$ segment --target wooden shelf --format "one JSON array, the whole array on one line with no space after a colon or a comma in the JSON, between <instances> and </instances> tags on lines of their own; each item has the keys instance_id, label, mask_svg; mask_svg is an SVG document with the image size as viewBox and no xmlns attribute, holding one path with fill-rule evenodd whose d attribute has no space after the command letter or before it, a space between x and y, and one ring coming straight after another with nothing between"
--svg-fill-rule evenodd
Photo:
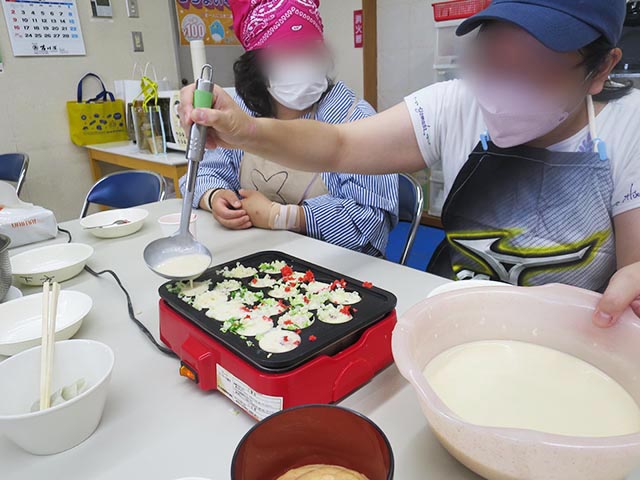
<instances>
[{"instance_id":1,"label":"wooden shelf","mask_svg":"<svg viewBox=\"0 0 640 480\"><path fill-rule=\"evenodd\" d=\"M443 229L443 226L440 217L433 216L429 214L425 211L422 216L421 223L423 225L435 228L442 229Z\"/></svg>"}]
</instances>

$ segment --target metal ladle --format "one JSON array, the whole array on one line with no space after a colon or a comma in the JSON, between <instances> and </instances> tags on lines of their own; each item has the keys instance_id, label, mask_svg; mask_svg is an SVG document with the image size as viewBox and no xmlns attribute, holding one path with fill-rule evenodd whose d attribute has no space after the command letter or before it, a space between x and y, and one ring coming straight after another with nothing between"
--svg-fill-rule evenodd
<instances>
[{"instance_id":1,"label":"metal ladle","mask_svg":"<svg viewBox=\"0 0 640 480\"><path fill-rule=\"evenodd\" d=\"M196 278L202 274L211 264L212 255L206 247L194 239L189 230L195 187L199 165L204 155L206 139L206 126L193 124L191 128L189 141L186 156L188 163L186 191L183 201L179 231L170 237L156 240L149 244L144 251L144 259L148 267L158 275L171 280L184 280ZM171 259L193 255L203 255L209 258L207 265L199 272L186 275L171 275L158 270L159 266ZM213 104L213 67L207 64L203 66L200 77L196 83L196 89L194 93L194 108L211 108Z\"/></svg>"}]
</instances>

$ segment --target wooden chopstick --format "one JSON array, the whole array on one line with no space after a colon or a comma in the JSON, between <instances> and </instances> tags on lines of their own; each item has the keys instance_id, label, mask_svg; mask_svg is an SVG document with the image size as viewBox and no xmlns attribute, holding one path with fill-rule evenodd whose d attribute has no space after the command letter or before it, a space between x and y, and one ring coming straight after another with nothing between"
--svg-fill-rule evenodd
<instances>
[{"instance_id":1,"label":"wooden chopstick","mask_svg":"<svg viewBox=\"0 0 640 480\"><path fill-rule=\"evenodd\" d=\"M60 290L60 285L56 282L53 283L50 294L49 290L50 286L49 282L45 282L43 289L43 333L41 355L41 380L40 403L40 411L50 407L51 384L51 380L53 369L53 363L55 344L55 330L57 315L57 309Z\"/></svg>"},{"instance_id":2,"label":"wooden chopstick","mask_svg":"<svg viewBox=\"0 0 640 480\"><path fill-rule=\"evenodd\" d=\"M49 306L49 301L50 285L47 280L43 285L42 310L42 328L41 351L40 380L40 401L39 406L40 410L44 410L49 405L49 397L47 397L47 389L46 385L47 381L48 342Z\"/></svg>"},{"instance_id":3,"label":"wooden chopstick","mask_svg":"<svg viewBox=\"0 0 640 480\"><path fill-rule=\"evenodd\" d=\"M55 335L57 315L58 300L60 291L60 285L55 281L52 286L52 295L50 296L49 319L48 334L49 342L49 346L47 364L47 409L50 405L50 396L51 378L53 374L53 364L55 344Z\"/></svg>"}]
</instances>

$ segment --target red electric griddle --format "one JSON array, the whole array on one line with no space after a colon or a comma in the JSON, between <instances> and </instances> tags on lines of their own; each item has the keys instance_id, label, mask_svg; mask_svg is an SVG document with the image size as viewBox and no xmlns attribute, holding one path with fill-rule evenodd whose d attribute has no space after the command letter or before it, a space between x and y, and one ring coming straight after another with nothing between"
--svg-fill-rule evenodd
<instances>
[{"instance_id":1,"label":"red electric griddle","mask_svg":"<svg viewBox=\"0 0 640 480\"><path fill-rule=\"evenodd\" d=\"M391 335L397 319L395 311L397 300L394 294L280 252L270 251L247 256L210 269L196 281L212 280L212 285L225 279L216 272L227 266L233 268L237 263L256 268L262 263L283 260L296 271L305 272L311 269L317 281L328 283L342 279L346 281L346 290L359 292L363 300L354 306L353 321L339 325L331 325L318 321L300 333L303 342L296 350L283 354L268 354L260 349L257 341L221 331L222 323L207 317L204 311L198 311L178 296L171 282L160 287L160 335L162 340L181 360L180 374L194 381L203 391L219 390L250 415L259 420L286 408L303 405L336 402L366 383L380 371L392 363ZM243 284L250 286L250 278Z\"/></svg>"}]
</instances>

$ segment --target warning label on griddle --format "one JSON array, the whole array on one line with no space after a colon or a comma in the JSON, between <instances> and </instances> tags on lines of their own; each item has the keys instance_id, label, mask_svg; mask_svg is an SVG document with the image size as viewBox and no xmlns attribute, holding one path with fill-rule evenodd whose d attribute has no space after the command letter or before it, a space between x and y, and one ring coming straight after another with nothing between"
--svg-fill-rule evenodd
<instances>
[{"instance_id":1,"label":"warning label on griddle","mask_svg":"<svg viewBox=\"0 0 640 480\"><path fill-rule=\"evenodd\" d=\"M237 405L256 419L261 420L283 409L283 398L265 395L255 391L228 371L219 365L216 365L217 375L217 389L233 401Z\"/></svg>"}]
</instances>

